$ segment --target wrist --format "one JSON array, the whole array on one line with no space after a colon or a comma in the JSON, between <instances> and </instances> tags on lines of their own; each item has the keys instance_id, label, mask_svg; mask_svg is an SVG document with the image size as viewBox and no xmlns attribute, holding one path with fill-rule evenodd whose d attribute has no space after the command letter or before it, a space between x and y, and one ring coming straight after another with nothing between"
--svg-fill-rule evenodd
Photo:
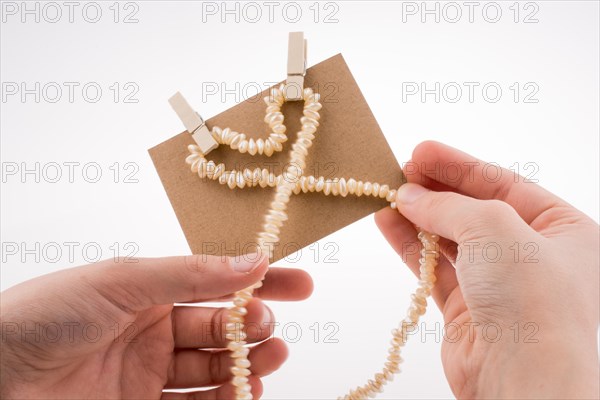
<instances>
[{"instance_id":1,"label":"wrist","mask_svg":"<svg viewBox=\"0 0 600 400\"><path fill-rule=\"evenodd\" d=\"M598 348L595 337L583 339L568 332L563 332L551 337L547 336L536 343L506 343L488 352L477 385L477 398L511 399L566 399L599 399L599 382Z\"/></svg>"},{"instance_id":2,"label":"wrist","mask_svg":"<svg viewBox=\"0 0 600 400\"><path fill-rule=\"evenodd\" d=\"M14 373L10 365L12 362L8 361L14 357L9 352L8 346L4 342L1 347L2 357L0 357L0 399L9 398L13 398L15 397L13 392L11 383L14 383L15 379Z\"/></svg>"}]
</instances>

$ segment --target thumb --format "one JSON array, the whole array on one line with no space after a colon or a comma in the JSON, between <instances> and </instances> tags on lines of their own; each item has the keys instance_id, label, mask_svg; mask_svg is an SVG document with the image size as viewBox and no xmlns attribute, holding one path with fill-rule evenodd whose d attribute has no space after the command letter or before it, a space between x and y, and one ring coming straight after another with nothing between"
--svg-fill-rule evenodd
<instances>
[{"instance_id":1,"label":"thumb","mask_svg":"<svg viewBox=\"0 0 600 400\"><path fill-rule=\"evenodd\" d=\"M99 293L121 308L128 311L140 311L155 305L171 304L177 302L203 301L225 296L250 286L263 278L268 268L268 258L255 253L232 257L224 257L204 255L197 255L161 258L140 258L134 262L105 260L100 268L94 268L94 273L86 279Z\"/></svg>"},{"instance_id":2,"label":"thumb","mask_svg":"<svg viewBox=\"0 0 600 400\"><path fill-rule=\"evenodd\" d=\"M399 212L416 225L428 231L439 235L458 243L466 242L474 238L479 238L500 233L504 235L512 232L521 231L524 227L529 228L510 205L499 200L480 200L452 192L435 192L414 183L407 183L400 186L396 196L396 204Z\"/></svg>"}]
</instances>

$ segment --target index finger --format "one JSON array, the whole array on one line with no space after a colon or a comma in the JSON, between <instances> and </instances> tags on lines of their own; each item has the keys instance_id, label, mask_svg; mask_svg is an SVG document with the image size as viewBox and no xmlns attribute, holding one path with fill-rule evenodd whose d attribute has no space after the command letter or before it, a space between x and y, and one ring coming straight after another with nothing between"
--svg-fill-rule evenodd
<instances>
[{"instance_id":1,"label":"index finger","mask_svg":"<svg viewBox=\"0 0 600 400\"><path fill-rule=\"evenodd\" d=\"M311 295L314 288L313 282L311 276L304 270L293 268L270 267L263 281L263 285L259 288L254 290L253 296L264 300L287 301L294 301L303 300L307 298ZM210 301L227 301L233 299L233 294L229 294L215 299L210 299ZM196 303L207 300L196 299L184 303Z\"/></svg>"},{"instance_id":2,"label":"index finger","mask_svg":"<svg viewBox=\"0 0 600 400\"><path fill-rule=\"evenodd\" d=\"M501 167L497 164L483 161L454 148L435 141L427 141L420 144L414 149L411 162L405 166L404 171L409 182L416 183L429 187L441 185L459 193L483 200L498 199L510 204L525 221L529 224L543 212L552 207L564 202L559 198L541 187L510 170Z\"/></svg>"},{"instance_id":3,"label":"index finger","mask_svg":"<svg viewBox=\"0 0 600 400\"><path fill-rule=\"evenodd\" d=\"M192 300L203 301L224 296L246 288L262 279L268 268L268 258L247 254L239 257L221 257L205 255L198 255L158 258L141 258L131 263L117 263L108 260L92 270L85 278L98 293L123 310L137 312L152 306L192 301Z\"/></svg>"}]
</instances>

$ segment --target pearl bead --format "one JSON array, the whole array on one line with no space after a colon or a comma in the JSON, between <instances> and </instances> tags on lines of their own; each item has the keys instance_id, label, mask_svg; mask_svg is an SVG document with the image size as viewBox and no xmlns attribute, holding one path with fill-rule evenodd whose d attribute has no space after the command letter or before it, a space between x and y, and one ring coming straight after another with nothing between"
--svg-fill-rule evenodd
<instances>
[{"instance_id":1,"label":"pearl bead","mask_svg":"<svg viewBox=\"0 0 600 400\"><path fill-rule=\"evenodd\" d=\"M373 183L372 186L372 193L371 191L372 196L377 197L379 196L380 185L377 183Z\"/></svg>"},{"instance_id":2,"label":"pearl bead","mask_svg":"<svg viewBox=\"0 0 600 400\"><path fill-rule=\"evenodd\" d=\"M309 98L314 95L314 92L312 88L306 88L304 89L303 90L303 98L305 102L308 101Z\"/></svg>"},{"instance_id":3,"label":"pearl bead","mask_svg":"<svg viewBox=\"0 0 600 400\"><path fill-rule=\"evenodd\" d=\"M312 103L311 103L306 106L305 105L305 109L313 111L319 111L322 107L323 106L319 103L314 102Z\"/></svg>"},{"instance_id":4,"label":"pearl bead","mask_svg":"<svg viewBox=\"0 0 600 400\"><path fill-rule=\"evenodd\" d=\"M339 192L342 197L346 197L348 193L348 190L346 180L343 178L342 177L339 181Z\"/></svg>"},{"instance_id":5,"label":"pearl bead","mask_svg":"<svg viewBox=\"0 0 600 400\"><path fill-rule=\"evenodd\" d=\"M312 134L316 132L317 128L317 126L313 124L307 123L303 123L302 126L302 131Z\"/></svg>"},{"instance_id":6,"label":"pearl bead","mask_svg":"<svg viewBox=\"0 0 600 400\"><path fill-rule=\"evenodd\" d=\"M258 184L261 174L261 169L259 168L257 168L252 171L252 185L255 186Z\"/></svg>"},{"instance_id":7,"label":"pearl bead","mask_svg":"<svg viewBox=\"0 0 600 400\"><path fill-rule=\"evenodd\" d=\"M333 180L331 184L331 193L332 195L337 196L339 193L339 181L337 180Z\"/></svg>"},{"instance_id":8,"label":"pearl bead","mask_svg":"<svg viewBox=\"0 0 600 400\"><path fill-rule=\"evenodd\" d=\"M241 189L243 189L245 187L246 183L242 172L240 171L239 170L236 174L236 185Z\"/></svg>"},{"instance_id":9,"label":"pearl bead","mask_svg":"<svg viewBox=\"0 0 600 400\"><path fill-rule=\"evenodd\" d=\"M281 124L276 124L271 127L273 132L279 134L283 134L285 133L287 129L285 125Z\"/></svg>"},{"instance_id":10,"label":"pearl bead","mask_svg":"<svg viewBox=\"0 0 600 400\"><path fill-rule=\"evenodd\" d=\"M264 151L264 140L261 138L259 138L256 142L256 146L258 154L262 155Z\"/></svg>"},{"instance_id":11,"label":"pearl bead","mask_svg":"<svg viewBox=\"0 0 600 400\"><path fill-rule=\"evenodd\" d=\"M282 150L282 148L283 148L281 143L275 140L271 137L270 136L267 140L269 141L271 146L273 149L273 150L278 152Z\"/></svg>"},{"instance_id":12,"label":"pearl bead","mask_svg":"<svg viewBox=\"0 0 600 400\"><path fill-rule=\"evenodd\" d=\"M268 97L264 97L263 100L266 104L269 107L274 106L279 108L279 105L275 102L273 100L270 96L266 96Z\"/></svg>"},{"instance_id":13,"label":"pearl bead","mask_svg":"<svg viewBox=\"0 0 600 400\"><path fill-rule=\"evenodd\" d=\"M319 177L315 184L315 190L316 192L320 192L324 189L325 183L325 181L323 177Z\"/></svg>"},{"instance_id":14,"label":"pearl bead","mask_svg":"<svg viewBox=\"0 0 600 400\"><path fill-rule=\"evenodd\" d=\"M308 151L306 147L298 144L299 143L295 143L292 147L291 159L292 161L296 161L296 163L298 163L306 157L308 153Z\"/></svg>"},{"instance_id":15,"label":"pearl bead","mask_svg":"<svg viewBox=\"0 0 600 400\"><path fill-rule=\"evenodd\" d=\"M303 131L299 131L301 132L298 132L298 138L307 140L311 141L315 139L315 135L311 133Z\"/></svg>"},{"instance_id":16,"label":"pearl bead","mask_svg":"<svg viewBox=\"0 0 600 400\"><path fill-rule=\"evenodd\" d=\"M278 109L272 112L267 112L264 118L264 122L265 122L268 124L272 124L276 117L281 117L281 120L278 122L283 122L283 115ZM268 106L267 110L269 108Z\"/></svg>"},{"instance_id":17,"label":"pearl bead","mask_svg":"<svg viewBox=\"0 0 600 400\"><path fill-rule=\"evenodd\" d=\"M233 302L236 307L245 307L247 304L249 299L239 296L235 298L234 298Z\"/></svg>"},{"instance_id":18,"label":"pearl bead","mask_svg":"<svg viewBox=\"0 0 600 400\"><path fill-rule=\"evenodd\" d=\"M233 138L230 143L230 147L233 149L237 149L241 142L243 142L245 139L246 134L239 134Z\"/></svg>"},{"instance_id":19,"label":"pearl bead","mask_svg":"<svg viewBox=\"0 0 600 400\"><path fill-rule=\"evenodd\" d=\"M244 376L235 376L232 381L232 383L236 386L240 386L244 385L248 383L248 378Z\"/></svg>"},{"instance_id":20,"label":"pearl bead","mask_svg":"<svg viewBox=\"0 0 600 400\"><path fill-rule=\"evenodd\" d=\"M330 194L331 192L331 181L327 180L324 185L323 192L326 196Z\"/></svg>"},{"instance_id":21,"label":"pearl bead","mask_svg":"<svg viewBox=\"0 0 600 400\"><path fill-rule=\"evenodd\" d=\"M253 397L251 393L236 393L237 400L253 400Z\"/></svg>"},{"instance_id":22,"label":"pearl bead","mask_svg":"<svg viewBox=\"0 0 600 400\"><path fill-rule=\"evenodd\" d=\"M226 331L231 332L238 332L236 331L241 330L244 328L244 324L242 323L237 323L229 322L227 323L226 324Z\"/></svg>"},{"instance_id":23,"label":"pearl bead","mask_svg":"<svg viewBox=\"0 0 600 400\"><path fill-rule=\"evenodd\" d=\"M379 192L379 197L383 199L385 199L387 196L389 192L389 186L384 184L384 185L381 186Z\"/></svg>"},{"instance_id":24,"label":"pearl bead","mask_svg":"<svg viewBox=\"0 0 600 400\"><path fill-rule=\"evenodd\" d=\"M269 157L274 153L274 150L272 146L270 141L266 140L264 142L264 154Z\"/></svg>"},{"instance_id":25,"label":"pearl bead","mask_svg":"<svg viewBox=\"0 0 600 400\"><path fill-rule=\"evenodd\" d=\"M244 358L248 356L250 350L246 347L243 347L243 345L240 345L239 347L234 350L233 349L232 358ZM238 343L236 342L231 342L234 343ZM236 367L231 367L234 368Z\"/></svg>"},{"instance_id":26,"label":"pearl bead","mask_svg":"<svg viewBox=\"0 0 600 400\"><path fill-rule=\"evenodd\" d=\"M275 198L275 199L277 202L286 203L289 201L290 197L290 196L283 193L276 193Z\"/></svg>"},{"instance_id":27,"label":"pearl bead","mask_svg":"<svg viewBox=\"0 0 600 400\"><path fill-rule=\"evenodd\" d=\"M357 184L355 191L355 193L359 198L363 193L363 189L364 185L362 181L358 181Z\"/></svg>"},{"instance_id":28,"label":"pearl bead","mask_svg":"<svg viewBox=\"0 0 600 400\"><path fill-rule=\"evenodd\" d=\"M269 233L273 233L278 235L280 233L280 229L274 224L270 223L266 223L262 226L265 231Z\"/></svg>"},{"instance_id":29,"label":"pearl bead","mask_svg":"<svg viewBox=\"0 0 600 400\"><path fill-rule=\"evenodd\" d=\"M197 173L198 171L198 165L200 161L200 159L195 159L191 164L191 170L193 173Z\"/></svg>"},{"instance_id":30,"label":"pearl bead","mask_svg":"<svg viewBox=\"0 0 600 400\"><path fill-rule=\"evenodd\" d=\"M206 165L206 177L210 179L213 179L214 174L216 166L214 161L210 160Z\"/></svg>"},{"instance_id":31,"label":"pearl bead","mask_svg":"<svg viewBox=\"0 0 600 400\"><path fill-rule=\"evenodd\" d=\"M305 108L303 112L304 116L317 120L319 119L319 114L315 111L308 109Z\"/></svg>"},{"instance_id":32,"label":"pearl bead","mask_svg":"<svg viewBox=\"0 0 600 400\"><path fill-rule=\"evenodd\" d=\"M400 370L398 363L389 361L385 363L385 367L391 372L394 373L398 373Z\"/></svg>"},{"instance_id":33,"label":"pearl bead","mask_svg":"<svg viewBox=\"0 0 600 400\"><path fill-rule=\"evenodd\" d=\"M203 164L205 164L205 160L203 159L199 159L193 163L193 168L197 170L196 171L198 175L200 178L204 178L205 176L204 172L203 171Z\"/></svg>"},{"instance_id":34,"label":"pearl bead","mask_svg":"<svg viewBox=\"0 0 600 400\"><path fill-rule=\"evenodd\" d=\"M226 333L225 338L230 341L241 341L245 340L247 336L245 332L240 331L238 332L234 332Z\"/></svg>"},{"instance_id":35,"label":"pearl bead","mask_svg":"<svg viewBox=\"0 0 600 400\"><path fill-rule=\"evenodd\" d=\"M283 143L287 141L287 136L283 135L285 134L277 133L271 133L268 137L279 143Z\"/></svg>"},{"instance_id":36,"label":"pearl bead","mask_svg":"<svg viewBox=\"0 0 600 400\"><path fill-rule=\"evenodd\" d=\"M250 370L245 368L235 367L236 366L232 367L231 368L231 373L236 376L249 376L250 374Z\"/></svg>"},{"instance_id":37,"label":"pearl bead","mask_svg":"<svg viewBox=\"0 0 600 400\"><path fill-rule=\"evenodd\" d=\"M347 183L348 191L350 194L354 194L357 186L357 183L355 179L351 178L349 178Z\"/></svg>"},{"instance_id":38,"label":"pearl bead","mask_svg":"<svg viewBox=\"0 0 600 400\"><path fill-rule=\"evenodd\" d=\"M229 310L232 315L236 315L245 316L247 313L247 309L244 307L234 307Z\"/></svg>"},{"instance_id":39,"label":"pearl bead","mask_svg":"<svg viewBox=\"0 0 600 400\"><path fill-rule=\"evenodd\" d=\"M390 190L387 195L386 198L387 201L389 202L393 202L395 200L396 194L396 190Z\"/></svg>"},{"instance_id":40,"label":"pearl bead","mask_svg":"<svg viewBox=\"0 0 600 400\"><path fill-rule=\"evenodd\" d=\"M253 289L252 290L256 289L260 289L262 286L262 281L259 281L254 284L255 285L249 286ZM273 255L269 248L270 254L269 252L270 256L268 257L272 257Z\"/></svg>"},{"instance_id":41,"label":"pearl bead","mask_svg":"<svg viewBox=\"0 0 600 400\"><path fill-rule=\"evenodd\" d=\"M198 154L196 153L192 153L186 157L185 162L190 165L199 160L200 160L201 156Z\"/></svg>"},{"instance_id":42,"label":"pearl bead","mask_svg":"<svg viewBox=\"0 0 600 400\"><path fill-rule=\"evenodd\" d=\"M190 151L192 153L197 153L195 154L201 153L199 146L195 144L191 144L187 146L189 152Z\"/></svg>"},{"instance_id":43,"label":"pearl bead","mask_svg":"<svg viewBox=\"0 0 600 400\"><path fill-rule=\"evenodd\" d=\"M241 385L236 389L238 389L237 392L242 395L246 395L251 393L251 386L248 384L246 383Z\"/></svg>"},{"instance_id":44,"label":"pearl bead","mask_svg":"<svg viewBox=\"0 0 600 400\"><path fill-rule=\"evenodd\" d=\"M258 150L256 143L253 138L248 141L248 154L252 155L256 155ZM241 152L241 149L240 150Z\"/></svg>"},{"instance_id":45,"label":"pearl bead","mask_svg":"<svg viewBox=\"0 0 600 400\"><path fill-rule=\"evenodd\" d=\"M309 124L315 126L313 127L317 127L319 126L319 122L316 119L304 116L300 120L303 125L305 124Z\"/></svg>"},{"instance_id":46,"label":"pearl bead","mask_svg":"<svg viewBox=\"0 0 600 400\"><path fill-rule=\"evenodd\" d=\"M250 362L249 360L242 358L237 358L234 363L236 364L234 365L240 368L250 368L251 363Z\"/></svg>"},{"instance_id":47,"label":"pearl bead","mask_svg":"<svg viewBox=\"0 0 600 400\"><path fill-rule=\"evenodd\" d=\"M233 139L240 134L227 128L225 130L221 131L221 132L217 137L217 141L226 144L230 144Z\"/></svg>"},{"instance_id":48,"label":"pearl bead","mask_svg":"<svg viewBox=\"0 0 600 400\"><path fill-rule=\"evenodd\" d=\"M243 347L245 344L245 342L241 341L230 341L227 346L228 350L233 351L231 352L236 352L243 348Z\"/></svg>"},{"instance_id":49,"label":"pearl bead","mask_svg":"<svg viewBox=\"0 0 600 400\"><path fill-rule=\"evenodd\" d=\"M227 179L227 185L228 185L230 189L234 189L236 186L236 172L234 171L230 171L232 172L229 172L226 179Z\"/></svg>"},{"instance_id":50,"label":"pearl bead","mask_svg":"<svg viewBox=\"0 0 600 400\"><path fill-rule=\"evenodd\" d=\"M213 176L213 179L217 179L221 177L225 171L225 165L222 163L221 163L216 166Z\"/></svg>"},{"instance_id":51,"label":"pearl bead","mask_svg":"<svg viewBox=\"0 0 600 400\"><path fill-rule=\"evenodd\" d=\"M280 107L277 105L271 105L266 108L266 112L267 114L280 111Z\"/></svg>"}]
</instances>

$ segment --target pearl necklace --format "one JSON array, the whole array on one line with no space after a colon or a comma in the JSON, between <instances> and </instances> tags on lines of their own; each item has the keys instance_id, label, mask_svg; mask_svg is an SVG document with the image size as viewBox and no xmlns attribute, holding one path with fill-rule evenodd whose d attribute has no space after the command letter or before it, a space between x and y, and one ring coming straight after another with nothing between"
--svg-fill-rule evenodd
<instances>
[{"instance_id":1,"label":"pearl necklace","mask_svg":"<svg viewBox=\"0 0 600 400\"><path fill-rule=\"evenodd\" d=\"M322 192L326 195L341 196L354 195L358 197L363 195L386 199L394 209L396 191L385 184L365 182L351 178L326 179L322 177L304 176L302 172L306 166L305 159L319 124L320 95L307 87L303 92L304 108L301 120L302 127L290 153L290 161L283 174L275 175L266 169L225 170L225 165L206 160L205 156L197 145L188 145L190 154L186 159L193 172L204 178L215 180L231 189L258 186L275 188L275 196L265 217L265 222L257 240L259 251L272 256L274 247L279 241L280 229L287 218L286 208L291 195L310 192ZM350 391L340 399L351 400L375 397L400 369L401 360L400 351L407 340L407 334L413 330L426 309L427 301L436 280L434 272L439 254L436 235L420 231L418 237L422 244L418 287L412 296L407 315L398 328L392 331L391 347L383 369L365 384ZM272 132L267 139L247 139L245 134L236 132L228 128L212 127L211 135L219 145L226 145L242 153L265 155L269 157L283 149L283 143L288 140L281 107L286 100L284 86L272 89L270 95L264 99L267 106L265 120ZM244 327L244 317L247 313L246 307L256 289L262 286L262 281L235 293L232 306L229 310L225 328L228 347L235 364L231 369L237 400L252 400L251 388L248 377L251 373Z\"/></svg>"}]
</instances>

